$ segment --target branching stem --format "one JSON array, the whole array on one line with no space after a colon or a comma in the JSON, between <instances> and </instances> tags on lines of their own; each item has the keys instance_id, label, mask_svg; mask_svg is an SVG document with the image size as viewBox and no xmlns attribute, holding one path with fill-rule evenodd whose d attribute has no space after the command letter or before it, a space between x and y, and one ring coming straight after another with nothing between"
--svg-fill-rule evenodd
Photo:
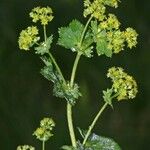
<instances>
[{"instance_id":1,"label":"branching stem","mask_svg":"<svg viewBox=\"0 0 150 150\"><path fill-rule=\"evenodd\" d=\"M86 142L91 133L92 129L93 129L97 121L101 115L103 111L104 111L108 104L106 102L99 111L98 113L89 127L88 131L87 132L83 141L83 144L84 146Z\"/></svg>"},{"instance_id":2,"label":"branching stem","mask_svg":"<svg viewBox=\"0 0 150 150\"><path fill-rule=\"evenodd\" d=\"M88 20L82 33L80 42L80 46L81 46L85 35L85 33L87 29L89 24L93 17L91 16Z\"/></svg>"},{"instance_id":3,"label":"branching stem","mask_svg":"<svg viewBox=\"0 0 150 150\"><path fill-rule=\"evenodd\" d=\"M61 77L62 77L63 82L66 83L66 81L57 63L55 59L51 53L49 51L49 55L52 61L56 68L56 69Z\"/></svg>"},{"instance_id":4,"label":"branching stem","mask_svg":"<svg viewBox=\"0 0 150 150\"><path fill-rule=\"evenodd\" d=\"M67 115L68 123L69 131L71 139L72 145L73 147L77 147L76 139L73 125L72 112L72 108L71 104L67 103ZM74 84L74 83L77 67L82 53L78 52L76 57L74 63L71 75L70 84L71 88ZM83 40L85 35L85 33L92 18L93 17L90 17L86 24L84 29L82 33L79 45L81 48Z\"/></svg>"},{"instance_id":5,"label":"branching stem","mask_svg":"<svg viewBox=\"0 0 150 150\"><path fill-rule=\"evenodd\" d=\"M72 87L74 83L75 76L77 68L81 55L79 52L76 56L76 59L75 59L72 71L72 73L70 81L70 86Z\"/></svg>"},{"instance_id":6,"label":"branching stem","mask_svg":"<svg viewBox=\"0 0 150 150\"><path fill-rule=\"evenodd\" d=\"M48 53L54 65L55 65L56 69L61 77L62 77L64 83L66 83L66 81L63 75L61 70L56 61L52 54L50 52ZM44 39L46 43L47 37L46 30L46 26L44 24L43 28L44 32Z\"/></svg>"}]
</instances>

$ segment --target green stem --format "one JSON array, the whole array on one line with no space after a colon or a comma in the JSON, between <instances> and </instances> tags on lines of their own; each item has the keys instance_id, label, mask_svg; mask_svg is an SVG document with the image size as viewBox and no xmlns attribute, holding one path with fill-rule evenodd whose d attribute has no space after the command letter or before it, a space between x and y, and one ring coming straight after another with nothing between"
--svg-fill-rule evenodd
<instances>
[{"instance_id":1,"label":"green stem","mask_svg":"<svg viewBox=\"0 0 150 150\"><path fill-rule=\"evenodd\" d=\"M44 24L43 28L44 32L44 39L46 43L47 37L46 30L46 26Z\"/></svg>"},{"instance_id":2,"label":"green stem","mask_svg":"<svg viewBox=\"0 0 150 150\"><path fill-rule=\"evenodd\" d=\"M72 113L72 108L71 104L67 103L67 116L69 131L72 144L73 147L77 147L77 145L75 135L73 124ZM71 75L70 84L71 88L73 86L75 78L77 68L81 55L81 54L82 53L78 52L76 57L74 63ZM92 18L93 17L90 17L86 24L81 36L81 39L79 45L81 47L84 37L85 33L90 22Z\"/></svg>"},{"instance_id":3,"label":"green stem","mask_svg":"<svg viewBox=\"0 0 150 150\"><path fill-rule=\"evenodd\" d=\"M108 104L106 102L101 109L100 109L98 113L89 127L89 128L85 136L83 143L84 146L86 142L91 133L91 132L95 125L97 121L101 115L102 113L105 109Z\"/></svg>"},{"instance_id":4,"label":"green stem","mask_svg":"<svg viewBox=\"0 0 150 150\"><path fill-rule=\"evenodd\" d=\"M74 129L73 125L72 112L72 108L71 104L67 103L67 113L68 125L70 136L73 148L74 147L76 147L77 146L76 141Z\"/></svg>"},{"instance_id":5,"label":"green stem","mask_svg":"<svg viewBox=\"0 0 150 150\"><path fill-rule=\"evenodd\" d=\"M45 141L42 141L42 150L45 150Z\"/></svg>"},{"instance_id":6,"label":"green stem","mask_svg":"<svg viewBox=\"0 0 150 150\"><path fill-rule=\"evenodd\" d=\"M49 51L49 55L52 61L56 68L56 69L61 77L62 77L63 82L66 83L66 81L57 63L55 59L51 53Z\"/></svg>"},{"instance_id":7,"label":"green stem","mask_svg":"<svg viewBox=\"0 0 150 150\"><path fill-rule=\"evenodd\" d=\"M67 114L68 126L71 140L73 148L74 147L76 147L77 146L76 141L76 139L73 125L72 112L72 108L71 104L67 103ZM72 87L74 83L75 76L78 64L81 54L79 53L78 53L74 62L74 63L71 76L70 82L70 86Z\"/></svg>"},{"instance_id":8,"label":"green stem","mask_svg":"<svg viewBox=\"0 0 150 150\"><path fill-rule=\"evenodd\" d=\"M75 76L77 68L81 55L80 53L77 53L76 58L74 62L74 63L71 76L70 83L71 88L72 87L74 83Z\"/></svg>"},{"instance_id":9,"label":"green stem","mask_svg":"<svg viewBox=\"0 0 150 150\"><path fill-rule=\"evenodd\" d=\"M85 33L87 29L89 24L93 17L91 16L88 20L82 33L80 43L79 45L81 46L85 35Z\"/></svg>"},{"instance_id":10,"label":"green stem","mask_svg":"<svg viewBox=\"0 0 150 150\"><path fill-rule=\"evenodd\" d=\"M64 83L66 83L66 82L62 73L55 59L51 53L50 52L48 53L54 65L55 65L56 69L62 78ZM44 24L43 28L44 32L44 39L46 43L47 37L46 30L46 26Z\"/></svg>"}]
</instances>

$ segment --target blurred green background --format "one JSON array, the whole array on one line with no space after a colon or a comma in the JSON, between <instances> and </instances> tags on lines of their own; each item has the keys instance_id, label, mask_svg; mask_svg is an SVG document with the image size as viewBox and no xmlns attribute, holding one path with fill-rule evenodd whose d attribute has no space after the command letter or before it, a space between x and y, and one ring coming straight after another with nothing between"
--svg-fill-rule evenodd
<instances>
[{"instance_id":1,"label":"blurred green background","mask_svg":"<svg viewBox=\"0 0 150 150\"><path fill-rule=\"evenodd\" d=\"M53 97L52 90L52 83L50 83L40 75L39 71L43 65L38 57L32 52L26 52L18 50L17 39L21 30L32 24L28 16L28 14L32 8L40 5L45 6L49 5L53 8L55 17L53 21L48 28L48 32L53 34L56 42L58 37L57 29L58 27L67 25L72 19L76 18L85 23L86 20L82 17L83 7L83 0L38 0L34 1L28 0L0 0L0 84L0 150L12 150L16 149L16 146L22 144L29 144L33 145L38 149L40 149L40 142L35 139L32 134L42 118L46 116L52 116L56 122L55 135L47 145L47 149L57 150L64 144L70 144L66 121L66 106L65 101ZM96 56L92 59L82 58L78 70L76 81L80 84L83 95L76 106L74 108L74 123L76 127L80 126L81 128L86 129L90 123L95 114L103 103L102 96L102 90L110 86L110 82L106 78L106 73L108 68L114 66L121 66L130 74L134 76L138 83L139 91L137 98L134 100L117 103L114 104L114 111L110 107L106 110L94 129L97 134L114 138L119 143L123 150L150 150L150 132L150 79L149 81L150 73L150 1L146 0L122 0L122 2L117 10L109 10L116 14L122 23L122 28L130 26L135 28L139 34L138 42L138 46L132 50L127 50L117 55L114 55L112 59L107 58L103 56L101 57ZM64 72L66 78L68 78L71 72L71 68L75 57L75 54L56 45L54 46L52 51ZM76 131L79 136L77 129L76 130Z\"/></svg>"}]
</instances>

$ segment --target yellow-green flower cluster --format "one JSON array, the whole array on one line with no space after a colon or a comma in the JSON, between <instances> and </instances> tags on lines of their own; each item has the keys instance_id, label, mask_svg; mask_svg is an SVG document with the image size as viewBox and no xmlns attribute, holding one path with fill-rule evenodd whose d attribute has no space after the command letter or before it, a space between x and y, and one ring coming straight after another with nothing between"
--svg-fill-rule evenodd
<instances>
[{"instance_id":1,"label":"yellow-green flower cluster","mask_svg":"<svg viewBox=\"0 0 150 150\"><path fill-rule=\"evenodd\" d=\"M27 145L22 145L24 146L19 146L18 145L17 150L35 150L35 148L31 146Z\"/></svg>"},{"instance_id":2,"label":"yellow-green flower cluster","mask_svg":"<svg viewBox=\"0 0 150 150\"><path fill-rule=\"evenodd\" d=\"M118 53L122 50L123 50L125 45L124 42L125 42L124 33L119 30L114 31L113 32L111 31L107 32L108 45L108 49L110 49L114 52L112 53Z\"/></svg>"},{"instance_id":3,"label":"yellow-green flower cluster","mask_svg":"<svg viewBox=\"0 0 150 150\"><path fill-rule=\"evenodd\" d=\"M33 26L29 27L27 29L23 30L22 31L20 34L18 42L19 44L19 48L25 50L29 50L29 48L33 46L40 38L39 36L38 38L38 30L36 26Z\"/></svg>"},{"instance_id":4,"label":"yellow-green flower cluster","mask_svg":"<svg viewBox=\"0 0 150 150\"><path fill-rule=\"evenodd\" d=\"M117 8L118 6L118 1L120 0L95 0L91 2L90 0L84 0L84 7L85 7L83 15L85 16L83 17L88 17L86 16L90 15L95 18L99 20L100 21L102 21L105 17L105 12L106 8L105 5L106 5Z\"/></svg>"},{"instance_id":5,"label":"yellow-green flower cluster","mask_svg":"<svg viewBox=\"0 0 150 150\"><path fill-rule=\"evenodd\" d=\"M53 13L52 9L49 7L41 7L43 8L39 7L37 7L31 10L33 11L29 12L31 13L29 14L32 19L32 21L36 23L38 21L40 21L42 25L47 25L48 23L48 22L52 21L53 17L52 15Z\"/></svg>"},{"instance_id":6,"label":"yellow-green flower cluster","mask_svg":"<svg viewBox=\"0 0 150 150\"><path fill-rule=\"evenodd\" d=\"M117 18L114 14L108 14L108 18L104 21L99 24L101 25L99 25L101 29L108 29L106 30L118 29L120 27L120 23Z\"/></svg>"},{"instance_id":7,"label":"yellow-green flower cluster","mask_svg":"<svg viewBox=\"0 0 150 150\"><path fill-rule=\"evenodd\" d=\"M90 15L99 20L100 21L101 21L105 18L105 14L104 16L106 8L105 7L102 3L101 0L95 0L92 2L89 0L85 0L84 3L84 7L85 7L83 16L86 17L89 15Z\"/></svg>"},{"instance_id":8,"label":"yellow-green flower cluster","mask_svg":"<svg viewBox=\"0 0 150 150\"><path fill-rule=\"evenodd\" d=\"M52 128L55 127L55 124L52 118L43 118L45 119L41 120L40 125L40 127L36 129L34 133L32 134L36 136L36 138L40 140L41 141L46 141L51 137L54 135L50 132L54 129Z\"/></svg>"},{"instance_id":9,"label":"yellow-green flower cluster","mask_svg":"<svg viewBox=\"0 0 150 150\"><path fill-rule=\"evenodd\" d=\"M129 48L131 49L131 48L136 46L137 42L137 37L138 35L134 29L130 28L128 28L124 31L120 31L119 26L120 28L120 23L117 18L114 14L108 14L108 18L107 18L101 22L100 23L98 27L99 31L104 31L106 34L107 44L108 42L107 48L111 50L112 50L113 53L118 53L123 50L124 50L125 42L127 42Z\"/></svg>"},{"instance_id":10,"label":"yellow-green flower cluster","mask_svg":"<svg viewBox=\"0 0 150 150\"><path fill-rule=\"evenodd\" d=\"M110 6L111 7L117 8L118 6L118 2L120 2L120 0L102 0L102 2L106 5Z\"/></svg>"},{"instance_id":11,"label":"yellow-green flower cluster","mask_svg":"<svg viewBox=\"0 0 150 150\"><path fill-rule=\"evenodd\" d=\"M136 95L138 91L137 90L137 84L135 80L134 81L133 77L124 72L124 70L122 68L118 67L113 67L108 70L107 77L112 79L113 84L112 87L113 91L115 92L117 96L116 96L118 101L126 99L131 99L135 98Z\"/></svg>"},{"instance_id":12,"label":"yellow-green flower cluster","mask_svg":"<svg viewBox=\"0 0 150 150\"><path fill-rule=\"evenodd\" d=\"M138 36L137 32L133 29L129 27L129 29L128 27L124 33L126 40L128 44L128 46L131 50L131 48L136 46L137 42L137 36Z\"/></svg>"}]
</instances>

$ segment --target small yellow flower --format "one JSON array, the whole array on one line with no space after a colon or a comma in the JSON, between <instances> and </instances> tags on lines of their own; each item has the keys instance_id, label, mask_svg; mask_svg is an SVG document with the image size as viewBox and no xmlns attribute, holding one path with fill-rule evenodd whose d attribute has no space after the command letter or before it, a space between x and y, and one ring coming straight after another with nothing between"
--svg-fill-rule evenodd
<instances>
[{"instance_id":1,"label":"small yellow flower","mask_svg":"<svg viewBox=\"0 0 150 150\"><path fill-rule=\"evenodd\" d=\"M109 16L107 21L108 23L109 28L114 29L118 29L120 25L120 23L117 18L114 14L110 14L107 16Z\"/></svg>"},{"instance_id":2,"label":"small yellow flower","mask_svg":"<svg viewBox=\"0 0 150 150\"><path fill-rule=\"evenodd\" d=\"M39 139L41 141L46 141L51 137L54 135L50 132L52 131L54 126L55 126L55 124L52 118L44 118L44 119L40 121L40 127L39 127L34 131L33 135L35 135L37 139Z\"/></svg>"},{"instance_id":3,"label":"small yellow flower","mask_svg":"<svg viewBox=\"0 0 150 150\"><path fill-rule=\"evenodd\" d=\"M85 7L83 15L85 16L83 17L88 17L86 16L90 15L99 20L100 21L102 21L105 17L105 11L106 9L101 0L95 0L92 2L89 0L85 0L84 3L84 7Z\"/></svg>"},{"instance_id":4,"label":"small yellow flower","mask_svg":"<svg viewBox=\"0 0 150 150\"><path fill-rule=\"evenodd\" d=\"M131 99L135 98L136 95L138 91L137 88L137 84L135 80L134 81L133 77L124 72L125 71L121 68L119 67L115 68L117 67L113 67L108 70L107 77L112 79L113 84L112 87L114 91L117 95L117 97L118 101L126 99Z\"/></svg>"},{"instance_id":5,"label":"small yellow flower","mask_svg":"<svg viewBox=\"0 0 150 150\"><path fill-rule=\"evenodd\" d=\"M31 146L27 145L22 145L24 146L19 146L18 145L17 150L35 150L35 148Z\"/></svg>"},{"instance_id":6,"label":"small yellow flower","mask_svg":"<svg viewBox=\"0 0 150 150\"><path fill-rule=\"evenodd\" d=\"M114 36L112 40L112 42L114 53L118 53L122 50L124 49L124 41L125 41L124 37L123 32L119 31L121 30L116 30L118 31L114 32L114 35L112 36Z\"/></svg>"},{"instance_id":7,"label":"small yellow flower","mask_svg":"<svg viewBox=\"0 0 150 150\"><path fill-rule=\"evenodd\" d=\"M107 38L109 42L108 46L112 48L110 49L112 49L114 53L118 53L123 50L125 45L124 42L125 42L124 33L119 30L115 30L117 31L111 32L113 31L107 32Z\"/></svg>"},{"instance_id":8,"label":"small yellow flower","mask_svg":"<svg viewBox=\"0 0 150 150\"><path fill-rule=\"evenodd\" d=\"M38 21L40 21L42 25L47 25L48 23L48 22L52 21L53 17L52 15L53 13L52 9L49 7L41 7L43 8L39 7L37 7L31 10L33 11L29 12L31 13L29 14L32 19L32 21L36 23Z\"/></svg>"},{"instance_id":9,"label":"small yellow flower","mask_svg":"<svg viewBox=\"0 0 150 150\"><path fill-rule=\"evenodd\" d=\"M109 14L107 19L105 21L101 22L99 26L101 27L99 28L110 30L115 29L119 29L120 25L120 23L117 18L114 14Z\"/></svg>"},{"instance_id":10,"label":"small yellow flower","mask_svg":"<svg viewBox=\"0 0 150 150\"><path fill-rule=\"evenodd\" d=\"M131 48L136 46L137 44L137 36L138 36L137 32L133 29L129 27L129 29L128 27L124 33L126 40L128 44L128 46L131 50Z\"/></svg>"},{"instance_id":11,"label":"small yellow flower","mask_svg":"<svg viewBox=\"0 0 150 150\"><path fill-rule=\"evenodd\" d=\"M52 118L44 118L42 121L41 119L40 126L50 130L54 129L52 128L55 127L55 123Z\"/></svg>"},{"instance_id":12,"label":"small yellow flower","mask_svg":"<svg viewBox=\"0 0 150 150\"><path fill-rule=\"evenodd\" d=\"M29 48L33 46L33 45L41 38L37 36L38 34L38 30L36 26L32 26L30 27L26 28L28 29L22 30L22 32L20 34L18 42L19 44L19 48L25 50L29 50Z\"/></svg>"},{"instance_id":13,"label":"small yellow flower","mask_svg":"<svg viewBox=\"0 0 150 150\"><path fill-rule=\"evenodd\" d=\"M117 8L118 6L118 2L120 2L120 0L102 0L104 4L109 6L112 7Z\"/></svg>"},{"instance_id":14,"label":"small yellow flower","mask_svg":"<svg viewBox=\"0 0 150 150\"><path fill-rule=\"evenodd\" d=\"M107 21L104 21L100 23L99 27L102 29L104 29L104 30L108 28L108 25Z\"/></svg>"},{"instance_id":15,"label":"small yellow flower","mask_svg":"<svg viewBox=\"0 0 150 150\"><path fill-rule=\"evenodd\" d=\"M88 17L86 16L90 15L99 20L100 21L102 21L105 17L105 13L106 7L104 6L108 5L108 6L117 8L118 6L118 4L119 0L95 0L91 2L91 0L84 0L84 7L85 7L83 15L85 16L83 17Z\"/></svg>"},{"instance_id":16,"label":"small yellow flower","mask_svg":"<svg viewBox=\"0 0 150 150\"><path fill-rule=\"evenodd\" d=\"M42 136L44 134L45 130L46 129L44 129L40 127L41 128L37 128L35 132L37 134L35 135Z\"/></svg>"}]
</instances>

